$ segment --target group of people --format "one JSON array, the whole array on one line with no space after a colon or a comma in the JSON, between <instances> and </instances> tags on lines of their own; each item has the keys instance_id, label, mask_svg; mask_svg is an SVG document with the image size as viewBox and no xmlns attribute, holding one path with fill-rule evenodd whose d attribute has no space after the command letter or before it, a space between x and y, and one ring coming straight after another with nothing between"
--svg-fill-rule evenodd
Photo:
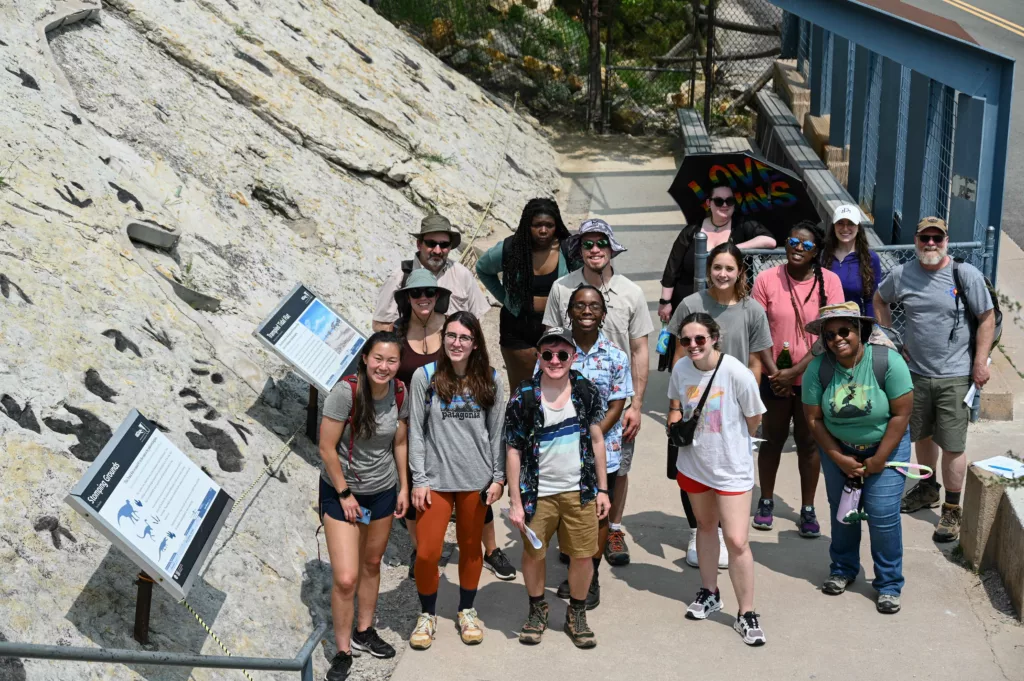
<instances>
[{"instance_id":1,"label":"group of people","mask_svg":"<svg viewBox=\"0 0 1024 681\"><path fill-rule=\"evenodd\" d=\"M373 629L380 565L394 517L403 519L415 546L409 563L422 609L408 643L416 650L430 648L437 629L438 568L446 530L453 515L459 549L458 631L464 644L479 644L484 634L474 603L483 567L502 579L514 579L517 572L496 542L492 505L508 491L508 521L521 532L523 576L530 605L518 639L525 644L539 644L548 626L544 563L554 535L569 572L557 595L569 599L563 630L580 649L597 645L585 613L600 604L599 564L626 565L630 559L621 524L648 377L648 338L655 330L643 292L612 265L624 250L607 222L591 218L570 234L553 199L534 199L526 204L517 231L480 257L475 273L501 307L499 340L511 395L492 365L479 319L491 308L470 270L448 257L461 238L446 217L426 217L415 236L418 252L385 280L355 375L339 381L325 401L320 432L320 505L334 577L332 608L337 648L327 680L345 679L356 651L387 658L396 653ZM657 368L671 371L667 398L668 476L676 480L691 534L685 560L700 570L701 586L685 615L698 621L725 607L717 583L719 569L728 568L738 605L734 628L749 646L766 641L754 603L754 564L748 530L773 528L776 476L792 424L800 477L799 535L812 538L821 533L814 502L819 474L824 472L831 526L830 569L821 591L840 595L859 574L860 525L836 520L843 488L858 487L871 541L879 613L898 613L903 582L900 514L940 505L940 486L924 479L904 496L900 464L909 462L912 440L920 463L940 468L946 488L936 542L958 538L969 410L962 401L971 382L984 385L995 326L989 290L979 270L947 257L947 225L935 217L920 221L916 236L916 260L893 268L883 280L879 256L869 250L856 205L837 208L826 234L811 221L793 225L785 239L786 263L757 273L752 288L743 249L776 247L776 238L756 222L738 220L732 188L714 187L703 223L682 228L664 269L658 315L673 337ZM707 235L706 289L695 291L695 234ZM894 302L906 312L905 343L885 331ZM761 493L751 520L757 430L763 438L756 460Z\"/></svg>"}]
</instances>

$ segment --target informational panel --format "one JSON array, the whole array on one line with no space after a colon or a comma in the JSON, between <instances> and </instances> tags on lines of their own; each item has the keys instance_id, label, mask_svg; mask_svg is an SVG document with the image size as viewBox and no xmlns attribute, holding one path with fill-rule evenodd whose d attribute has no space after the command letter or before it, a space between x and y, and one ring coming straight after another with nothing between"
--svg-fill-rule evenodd
<instances>
[{"instance_id":1,"label":"informational panel","mask_svg":"<svg viewBox=\"0 0 1024 681\"><path fill-rule=\"evenodd\" d=\"M186 596L232 506L232 498L147 419L133 409L66 499L67 503L88 518L90 522L157 582L179 600Z\"/></svg>"},{"instance_id":2,"label":"informational panel","mask_svg":"<svg viewBox=\"0 0 1024 681\"><path fill-rule=\"evenodd\" d=\"M342 376L355 371L359 351L365 340L346 320L336 313L301 283L296 285L267 318L259 325L253 334L291 365L311 384L324 394L328 393Z\"/></svg>"}]
</instances>

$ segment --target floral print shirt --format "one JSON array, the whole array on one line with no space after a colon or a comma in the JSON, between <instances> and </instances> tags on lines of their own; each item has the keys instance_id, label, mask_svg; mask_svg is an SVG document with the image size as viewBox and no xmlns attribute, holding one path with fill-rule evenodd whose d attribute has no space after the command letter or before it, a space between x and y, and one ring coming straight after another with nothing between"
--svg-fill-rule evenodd
<instances>
[{"instance_id":1,"label":"floral print shirt","mask_svg":"<svg viewBox=\"0 0 1024 681\"><path fill-rule=\"evenodd\" d=\"M572 367L593 383L598 390L604 411L607 411L609 402L628 398L634 395L630 365L630 359L626 352L606 338L603 333L599 333L598 339L587 353L577 344L577 358ZM620 419L604 436L608 474L618 470L620 466L623 427Z\"/></svg>"}]
</instances>

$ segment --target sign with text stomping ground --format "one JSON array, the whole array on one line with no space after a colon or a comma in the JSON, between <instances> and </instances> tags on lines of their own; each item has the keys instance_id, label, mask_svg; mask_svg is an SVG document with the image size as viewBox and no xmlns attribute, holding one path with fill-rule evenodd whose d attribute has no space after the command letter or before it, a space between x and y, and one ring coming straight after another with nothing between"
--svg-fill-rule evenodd
<instances>
[{"instance_id":1,"label":"sign with text stomping ground","mask_svg":"<svg viewBox=\"0 0 1024 681\"><path fill-rule=\"evenodd\" d=\"M312 385L326 395L343 375L354 373L359 352L365 340L346 320L336 313L301 283L296 285L267 318L259 324L254 335L290 364Z\"/></svg>"},{"instance_id":2,"label":"sign with text stomping ground","mask_svg":"<svg viewBox=\"0 0 1024 681\"><path fill-rule=\"evenodd\" d=\"M91 523L173 596L180 599L186 596L232 506L232 498L225 492L156 427L136 410L132 411L66 499L67 503L88 518Z\"/></svg>"}]
</instances>

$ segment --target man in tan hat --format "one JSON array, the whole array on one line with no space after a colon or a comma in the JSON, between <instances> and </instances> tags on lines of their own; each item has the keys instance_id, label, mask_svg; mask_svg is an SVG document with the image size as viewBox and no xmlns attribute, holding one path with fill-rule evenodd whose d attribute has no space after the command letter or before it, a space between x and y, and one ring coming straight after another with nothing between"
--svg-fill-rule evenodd
<instances>
[{"instance_id":1,"label":"man in tan hat","mask_svg":"<svg viewBox=\"0 0 1024 681\"><path fill-rule=\"evenodd\" d=\"M460 311L469 311L479 319L491 309L470 269L448 258L449 253L458 247L461 241L461 236L448 219L440 215L429 215L421 221L419 232L409 234L416 237L417 253L413 259L404 261L384 282L378 295L372 326L374 331L391 330L399 316L393 293L401 287L414 269L426 268L436 277L439 285L452 292L448 314Z\"/></svg>"},{"instance_id":2,"label":"man in tan hat","mask_svg":"<svg viewBox=\"0 0 1024 681\"><path fill-rule=\"evenodd\" d=\"M918 462L937 471L932 478L920 481L903 498L900 511L907 513L939 506L938 461L942 449L942 477L946 487L941 516L933 536L934 541L949 542L958 539L962 519L961 494L966 473L965 451L970 408L963 402L972 381L982 387L989 379L988 359L995 333L995 319L991 297L981 272L970 264L953 262L947 254L949 229L944 221L936 217L927 217L919 222L915 236L917 260L894 267L880 285L874 296L874 312L882 325L891 326L890 303L902 303L905 313L905 347L913 381L914 399L910 428Z\"/></svg>"}]
</instances>

